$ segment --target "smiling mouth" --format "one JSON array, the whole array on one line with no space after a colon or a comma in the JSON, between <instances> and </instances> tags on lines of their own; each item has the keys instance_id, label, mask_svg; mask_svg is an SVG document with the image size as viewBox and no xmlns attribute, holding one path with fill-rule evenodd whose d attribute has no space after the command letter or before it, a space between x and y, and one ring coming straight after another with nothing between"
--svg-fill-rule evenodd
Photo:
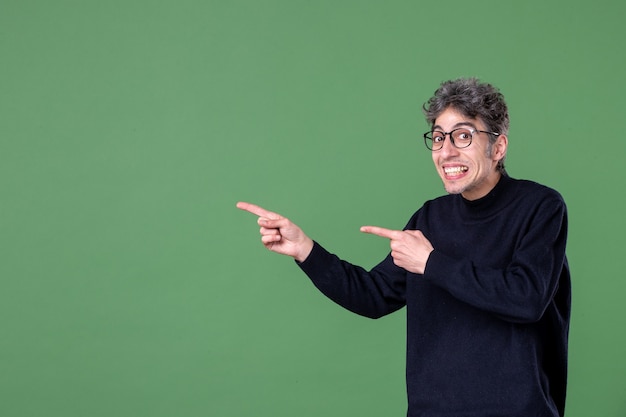
<instances>
[{"instance_id":1,"label":"smiling mouth","mask_svg":"<svg viewBox=\"0 0 626 417\"><path fill-rule=\"evenodd\" d=\"M444 173L447 175L454 176L459 175L467 171L469 167L465 166L455 166L453 167L444 167Z\"/></svg>"}]
</instances>

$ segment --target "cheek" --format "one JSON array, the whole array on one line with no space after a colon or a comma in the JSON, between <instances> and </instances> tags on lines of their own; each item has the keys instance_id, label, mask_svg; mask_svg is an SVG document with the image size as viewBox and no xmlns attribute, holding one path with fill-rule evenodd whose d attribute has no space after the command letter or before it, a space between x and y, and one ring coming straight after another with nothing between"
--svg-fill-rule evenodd
<instances>
[{"instance_id":1,"label":"cheek","mask_svg":"<svg viewBox=\"0 0 626 417\"><path fill-rule=\"evenodd\" d=\"M485 157L487 158L491 158L493 153L493 144L490 143L487 147L485 153Z\"/></svg>"}]
</instances>

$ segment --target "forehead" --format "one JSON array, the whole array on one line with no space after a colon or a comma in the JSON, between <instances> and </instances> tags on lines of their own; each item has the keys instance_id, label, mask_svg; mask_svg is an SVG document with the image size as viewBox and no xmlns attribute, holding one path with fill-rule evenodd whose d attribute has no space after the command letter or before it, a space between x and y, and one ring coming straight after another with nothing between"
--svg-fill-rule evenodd
<instances>
[{"instance_id":1,"label":"forehead","mask_svg":"<svg viewBox=\"0 0 626 417\"><path fill-rule=\"evenodd\" d=\"M482 128L482 124L479 119L472 118L452 107L448 107L434 120L433 128L447 130L451 130L455 128L466 126L477 128Z\"/></svg>"}]
</instances>

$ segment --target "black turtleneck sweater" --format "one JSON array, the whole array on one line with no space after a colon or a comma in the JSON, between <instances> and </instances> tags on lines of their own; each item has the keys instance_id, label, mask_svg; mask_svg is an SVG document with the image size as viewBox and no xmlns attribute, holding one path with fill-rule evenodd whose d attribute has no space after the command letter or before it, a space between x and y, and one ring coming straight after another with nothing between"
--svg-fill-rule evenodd
<instances>
[{"instance_id":1,"label":"black turtleneck sweater","mask_svg":"<svg viewBox=\"0 0 626 417\"><path fill-rule=\"evenodd\" d=\"M341 260L316 243L310 256L299 265L322 292L343 307L363 316L377 318L407 306L407 370L408 416L542 417L564 416L567 364L567 346L570 312L570 275L566 257L567 219L565 202L556 191L536 183L503 176L491 192L480 200L469 201L458 195L448 195L426 202L410 219L405 229L422 231L434 246L423 275L413 274L394 265L390 254L370 271Z\"/></svg>"}]
</instances>

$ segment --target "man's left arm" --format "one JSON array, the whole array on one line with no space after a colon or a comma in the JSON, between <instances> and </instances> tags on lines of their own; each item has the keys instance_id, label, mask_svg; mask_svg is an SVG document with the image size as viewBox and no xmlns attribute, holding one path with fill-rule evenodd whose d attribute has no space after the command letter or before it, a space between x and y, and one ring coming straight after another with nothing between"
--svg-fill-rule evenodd
<instances>
[{"instance_id":1,"label":"man's left arm","mask_svg":"<svg viewBox=\"0 0 626 417\"><path fill-rule=\"evenodd\" d=\"M480 265L469 259L455 259L435 250L430 253L422 278L447 291L456 298L480 309L492 312L505 319L516 322L534 322L539 320L552 300L556 292L564 265L567 234L567 218L566 207L562 200L549 199L543 202L537 211L529 229L515 244L511 261L504 268L497 268Z\"/></svg>"},{"instance_id":2,"label":"man's left arm","mask_svg":"<svg viewBox=\"0 0 626 417\"><path fill-rule=\"evenodd\" d=\"M395 264L415 274L415 279L424 279L447 291L456 298L479 309L491 312L511 321L518 322L533 322L540 319L556 291L565 260L565 251L567 235L567 217L565 205L561 199L550 199L543 202L531 224L530 230L516 244L511 261L505 267L497 268L480 265L470 259L458 259L447 255L437 250L419 230L393 230L372 226L363 226L360 231L389 239L393 259Z\"/></svg>"}]
</instances>

